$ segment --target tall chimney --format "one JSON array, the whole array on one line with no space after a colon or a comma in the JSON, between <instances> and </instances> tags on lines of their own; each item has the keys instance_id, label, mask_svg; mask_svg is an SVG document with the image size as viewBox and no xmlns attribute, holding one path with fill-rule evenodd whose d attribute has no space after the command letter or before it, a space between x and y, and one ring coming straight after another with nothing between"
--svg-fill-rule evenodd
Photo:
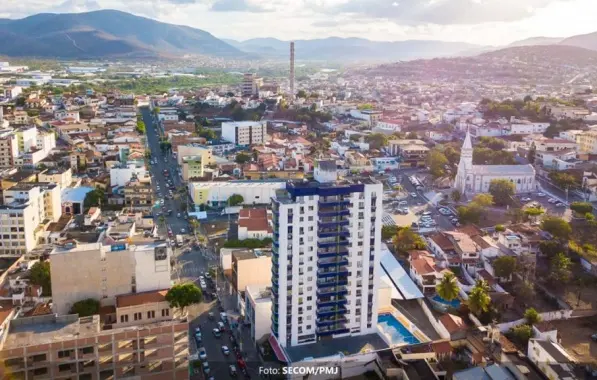
<instances>
[{"instance_id":1,"label":"tall chimney","mask_svg":"<svg viewBox=\"0 0 597 380\"><path fill-rule=\"evenodd\" d=\"M290 84L290 99L294 101L295 95L295 61L295 56L294 58L295 51L294 42L290 42L290 74L289 78Z\"/></svg>"}]
</instances>

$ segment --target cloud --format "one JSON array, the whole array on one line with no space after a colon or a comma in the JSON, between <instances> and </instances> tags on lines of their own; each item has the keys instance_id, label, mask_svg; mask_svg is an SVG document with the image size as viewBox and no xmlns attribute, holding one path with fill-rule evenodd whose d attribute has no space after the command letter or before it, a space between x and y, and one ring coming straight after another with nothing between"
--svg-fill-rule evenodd
<instances>
[{"instance_id":1,"label":"cloud","mask_svg":"<svg viewBox=\"0 0 597 380\"><path fill-rule=\"evenodd\" d=\"M167 1L173 4L177 4L181 5L188 4L195 4L196 2L196 0L169 0Z\"/></svg>"},{"instance_id":2,"label":"cloud","mask_svg":"<svg viewBox=\"0 0 597 380\"><path fill-rule=\"evenodd\" d=\"M253 4L246 0L216 0L211 6L210 10L218 12L265 12L269 10L259 5Z\"/></svg>"},{"instance_id":3,"label":"cloud","mask_svg":"<svg viewBox=\"0 0 597 380\"><path fill-rule=\"evenodd\" d=\"M430 23L443 25L456 24L477 24L489 22L510 22L525 19L534 15L536 11L558 1L557 0L431 0L350 0L333 8L332 11L336 12L366 15L372 17L388 19L398 22L411 24L424 23ZM570 0L558 0L564 2Z\"/></svg>"}]
</instances>

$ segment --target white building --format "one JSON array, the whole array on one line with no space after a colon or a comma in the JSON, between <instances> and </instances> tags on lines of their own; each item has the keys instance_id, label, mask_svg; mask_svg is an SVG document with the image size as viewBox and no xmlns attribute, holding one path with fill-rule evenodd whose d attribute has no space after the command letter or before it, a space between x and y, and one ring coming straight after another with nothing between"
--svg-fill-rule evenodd
<instances>
[{"instance_id":1,"label":"white building","mask_svg":"<svg viewBox=\"0 0 597 380\"><path fill-rule=\"evenodd\" d=\"M473 165L473 150L470 133L467 132L461 152L460 161L454 187L462 193L488 193L491 180L500 179L506 179L511 181L515 186L516 193L527 192L531 192L536 190L535 175L535 171L532 165Z\"/></svg>"},{"instance_id":2,"label":"white building","mask_svg":"<svg viewBox=\"0 0 597 380\"><path fill-rule=\"evenodd\" d=\"M265 204L269 204L277 189L281 189L285 187L285 180L265 180L261 181L251 180L238 180L240 181L216 182L191 182L188 186L192 200L197 205L205 204L213 206L225 206L229 198L233 195L237 194L243 196L243 205Z\"/></svg>"},{"instance_id":3,"label":"white building","mask_svg":"<svg viewBox=\"0 0 597 380\"><path fill-rule=\"evenodd\" d=\"M126 183L130 182L134 175L139 179L145 178L148 174L144 164L130 163L128 164L121 164L114 166L110 169L110 181L112 187L119 186L125 186Z\"/></svg>"},{"instance_id":4,"label":"white building","mask_svg":"<svg viewBox=\"0 0 597 380\"><path fill-rule=\"evenodd\" d=\"M265 208L253 208L249 209L243 209L239 211L238 228L238 240L272 238L273 236L272 228L270 222L270 218L271 214Z\"/></svg>"},{"instance_id":5,"label":"white building","mask_svg":"<svg viewBox=\"0 0 597 380\"><path fill-rule=\"evenodd\" d=\"M577 379L573 367L574 363L572 359L561 345L546 339L537 339L531 338L528 343L528 357L540 370L548 379Z\"/></svg>"},{"instance_id":6,"label":"white building","mask_svg":"<svg viewBox=\"0 0 597 380\"><path fill-rule=\"evenodd\" d=\"M381 111L373 110L364 110L352 109L349 113L351 117L357 119L366 121L370 124L368 125L373 125L377 123L377 121L381 119L382 113Z\"/></svg>"},{"instance_id":7,"label":"white building","mask_svg":"<svg viewBox=\"0 0 597 380\"><path fill-rule=\"evenodd\" d=\"M504 134L509 135L518 135L539 134L543 134L548 127L550 126L550 122L531 122L526 120L522 120L512 119L509 125L504 128Z\"/></svg>"},{"instance_id":8,"label":"white building","mask_svg":"<svg viewBox=\"0 0 597 380\"><path fill-rule=\"evenodd\" d=\"M256 121L243 121L239 122L222 122L222 139L233 143L237 145L242 145L263 144L266 142L267 134L266 122Z\"/></svg>"},{"instance_id":9,"label":"white building","mask_svg":"<svg viewBox=\"0 0 597 380\"><path fill-rule=\"evenodd\" d=\"M169 289L171 284L171 274L170 259L172 252L165 242L146 242L134 244L129 244L122 241L109 245L94 243L77 245L73 243L69 243L54 249L50 255L50 262L52 278L53 311L61 315L68 313L75 302L89 298L100 300L102 306L115 305L116 295Z\"/></svg>"},{"instance_id":10,"label":"white building","mask_svg":"<svg viewBox=\"0 0 597 380\"><path fill-rule=\"evenodd\" d=\"M377 295L379 286L383 185L372 180L354 181L338 181L335 162L331 161L321 161L316 164L313 182L289 183L286 188L277 192L273 200L274 223L274 241L272 263L272 334L283 348L316 342L323 339L370 334L376 332L378 309Z\"/></svg>"},{"instance_id":11,"label":"white building","mask_svg":"<svg viewBox=\"0 0 597 380\"><path fill-rule=\"evenodd\" d=\"M247 286L245 292L245 316L250 322L250 327L251 337L254 342L259 340L265 335L270 334L272 322L271 318L272 312L272 295L271 288L260 286Z\"/></svg>"},{"instance_id":12,"label":"white building","mask_svg":"<svg viewBox=\"0 0 597 380\"><path fill-rule=\"evenodd\" d=\"M34 249L43 230L38 230L39 225L57 221L61 215L61 200L60 187L52 183L22 183L5 190L3 194L3 205L0 209L0 255L21 255Z\"/></svg>"}]
</instances>

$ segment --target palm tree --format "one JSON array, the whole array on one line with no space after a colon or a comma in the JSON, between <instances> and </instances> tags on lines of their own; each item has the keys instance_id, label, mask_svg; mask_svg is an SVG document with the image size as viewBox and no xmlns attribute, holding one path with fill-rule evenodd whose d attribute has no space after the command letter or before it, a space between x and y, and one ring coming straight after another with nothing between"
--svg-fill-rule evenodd
<instances>
[{"instance_id":1,"label":"palm tree","mask_svg":"<svg viewBox=\"0 0 597 380\"><path fill-rule=\"evenodd\" d=\"M449 302L457 298L459 293L459 288L458 283L456 278L452 272L445 273L439 284L437 284L436 289L439 296L443 299Z\"/></svg>"},{"instance_id":2,"label":"palm tree","mask_svg":"<svg viewBox=\"0 0 597 380\"><path fill-rule=\"evenodd\" d=\"M478 288L482 289L485 293L489 293L490 289L489 285L488 285L487 281L483 280L477 280L474 286L474 288Z\"/></svg>"},{"instance_id":3,"label":"palm tree","mask_svg":"<svg viewBox=\"0 0 597 380\"><path fill-rule=\"evenodd\" d=\"M474 314L478 315L484 312L488 311L490 303L491 303L491 299L487 292L481 287L475 286L469 295L468 304L469 308Z\"/></svg>"},{"instance_id":4,"label":"palm tree","mask_svg":"<svg viewBox=\"0 0 597 380\"><path fill-rule=\"evenodd\" d=\"M158 222L161 224L165 225L166 220L164 216L163 215L159 217Z\"/></svg>"}]
</instances>

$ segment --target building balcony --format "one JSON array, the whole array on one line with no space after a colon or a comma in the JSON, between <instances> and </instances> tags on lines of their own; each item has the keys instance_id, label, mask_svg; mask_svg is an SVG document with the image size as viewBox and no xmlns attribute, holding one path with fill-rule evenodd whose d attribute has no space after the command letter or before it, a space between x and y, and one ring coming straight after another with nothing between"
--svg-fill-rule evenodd
<instances>
[{"instance_id":1,"label":"building balcony","mask_svg":"<svg viewBox=\"0 0 597 380\"><path fill-rule=\"evenodd\" d=\"M344 266L334 266L336 267L332 267L325 270L319 269L317 272L317 277L319 278L336 277L344 277L349 275L348 267Z\"/></svg>"},{"instance_id":2,"label":"building balcony","mask_svg":"<svg viewBox=\"0 0 597 380\"><path fill-rule=\"evenodd\" d=\"M319 238L340 237L350 237L350 233L347 231L340 229L331 230L329 229L323 229L318 231L318 236Z\"/></svg>"},{"instance_id":3,"label":"building balcony","mask_svg":"<svg viewBox=\"0 0 597 380\"><path fill-rule=\"evenodd\" d=\"M319 299L316 301L318 308L334 307L338 307L347 303L347 299L344 296L333 299L328 299L330 298L323 299ZM318 309L318 314L320 310L326 310L324 309ZM344 309L345 313L346 309Z\"/></svg>"},{"instance_id":4,"label":"building balcony","mask_svg":"<svg viewBox=\"0 0 597 380\"><path fill-rule=\"evenodd\" d=\"M326 207L330 207L345 206L349 205L351 202L350 200L334 199L326 200L322 200L320 199L318 203L320 208Z\"/></svg>"},{"instance_id":5,"label":"building balcony","mask_svg":"<svg viewBox=\"0 0 597 380\"><path fill-rule=\"evenodd\" d=\"M345 209L339 209L337 210L325 211L319 210L318 215L320 218L331 217L344 216L348 216L350 215L350 211Z\"/></svg>"},{"instance_id":6,"label":"building balcony","mask_svg":"<svg viewBox=\"0 0 597 380\"><path fill-rule=\"evenodd\" d=\"M318 288L332 287L346 285L348 284L348 279L344 277L340 277L336 278L329 278L324 280L322 279L317 281L317 284Z\"/></svg>"},{"instance_id":7,"label":"building balcony","mask_svg":"<svg viewBox=\"0 0 597 380\"><path fill-rule=\"evenodd\" d=\"M323 326L329 326L334 325L338 323L345 323L347 322L347 318L343 317L340 317L336 318L330 318L320 319L315 322L318 327Z\"/></svg>"},{"instance_id":8,"label":"building balcony","mask_svg":"<svg viewBox=\"0 0 597 380\"><path fill-rule=\"evenodd\" d=\"M322 327L318 327L316 330L316 334L319 336L326 336L342 334L347 333L350 331L346 326L344 323L339 323L341 324L335 325Z\"/></svg>"},{"instance_id":9,"label":"building balcony","mask_svg":"<svg viewBox=\"0 0 597 380\"><path fill-rule=\"evenodd\" d=\"M328 248L340 246L347 246L349 245L349 241L343 237L339 237L335 239L330 241L318 241L318 248Z\"/></svg>"},{"instance_id":10,"label":"building balcony","mask_svg":"<svg viewBox=\"0 0 597 380\"><path fill-rule=\"evenodd\" d=\"M340 257L345 257L349 255L348 249L344 248L337 248L339 249L335 249L319 250L317 254L319 259L331 258Z\"/></svg>"},{"instance_id":11,"label":"building balcony","mask_svg":"<svg viewBox=\"0 0 597 380\"><path fill-rule=\"evenodd\" d=\"M323 268L328 268L338 266L344 266L348 265L348 261L347 259L340 256L336 256L336 257L320 259L317 262L318 267Z\"/></svg>"},{"instance_id":12,"label":"building balcony","mask_svg":"<svg viewBox=\"0 0 597 380\"><path fill-rule=\"evenodd\" d=\"M349 292L348 291L346 286L329 286L331 287L326 287L318 288L316 292L318 296L341 296L345 295Z\"/></svg>"},{"instance_id":13,"label":"building balcony","mask_svg":"<svg viewBox=\"0 0 597 380\"><path fill-rule=\"evenodd\" d=\"M340 226L345 226L349 225L350 221L348 219L344 218L325 218L319 220L319 227L322 228L334 228Z\"/></svg>"}]
</instances>

